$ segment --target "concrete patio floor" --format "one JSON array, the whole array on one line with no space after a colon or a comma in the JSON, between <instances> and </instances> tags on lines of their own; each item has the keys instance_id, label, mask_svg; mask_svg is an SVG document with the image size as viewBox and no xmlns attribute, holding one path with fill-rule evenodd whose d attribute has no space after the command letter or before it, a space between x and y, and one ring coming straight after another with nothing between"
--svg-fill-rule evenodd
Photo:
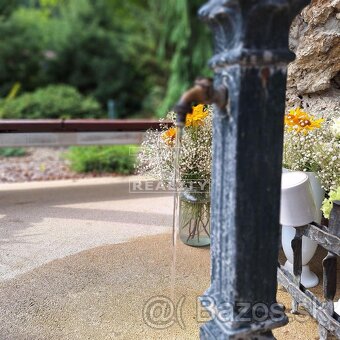
<instances>
[{"instance_id":1,"label":"concrete patio floor","mask_svg":"<svg viewBox=\"0 0 340 340\"><path fill-rule=\"evenodd\" d=\"M159 329L148 318L148 302L153 301L167 301L171 294L171 268L172 252L171 243L172 197L162 194L129 194L129 177L49 182L40 182L2 185L0 192L0 339L97 339L197 339L199 327L206 320L206 316L200 308L197 299L209 285L209 249L190 248L178 242L174 305L181 304L179 316L165 329ZM285 304L291 323L275 332L277 339L318 339L316 323L307 315L294 316L290 313L290 297L284 290L278 289L278 301ZM313 263L313 268L320 277L323 252L319 251ZM314 291L320 294L321 286Z\"/></svg>"},{"instance_id":2,"label":"concrete patio floor","mask_svg":"<svg viewBox=\"0 0 340 340\"><path fill-rule=\"evenodd\" d=\"M11 184L0 184L0 280L7 279L26 272L52 260L102 245L120 243L139 236L153 235L170 231L172 220L172 201L169 195L151 193L129 193L129 184L133 177L120 177L116 178L104 178L42 182L34 182Z\"/></svg>"}]
</instances>

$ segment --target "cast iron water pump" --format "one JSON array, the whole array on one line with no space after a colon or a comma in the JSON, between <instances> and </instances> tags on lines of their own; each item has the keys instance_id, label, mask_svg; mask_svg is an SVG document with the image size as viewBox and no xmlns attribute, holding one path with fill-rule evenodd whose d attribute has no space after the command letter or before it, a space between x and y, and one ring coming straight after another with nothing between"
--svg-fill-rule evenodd
<instances>
[{"instance_id":1,"label":"cast iron water pump","mask_svg":"<svg viewBox=\"0 0 340 340\"><path fill-rule=\"evenodd\" d=\"M200 339L273 339L272 329L286 324L288 320L276 299L279 229L280 188L282 163L283 119L285 108L286 64L294 59L294 54L287 48L290 25L294 18L310 0L210 0L198 11L201 18L209 24L213 30L215 54L209 62L215 73L214 82L208 79L198 79L194 87L183 95L176 107L179 124L184 124L186 113L191 111L191 102L215 103L213 130L213 158L211 204L211 286L201 298L202 304L212 312L212 319L201 327Z\"/></svg>"}]
</instances>

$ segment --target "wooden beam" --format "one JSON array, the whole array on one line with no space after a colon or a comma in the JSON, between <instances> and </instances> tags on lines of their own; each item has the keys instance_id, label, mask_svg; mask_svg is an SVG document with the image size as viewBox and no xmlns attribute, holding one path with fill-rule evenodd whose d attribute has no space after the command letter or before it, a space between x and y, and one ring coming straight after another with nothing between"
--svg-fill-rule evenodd
<instances>
[{"instance_id":1,"label":"wooden beam","mask_svg":"<svg viewBox=\"0 0 340 340\"><path fill-rule=\"evenodd\" d=\"M0 133L16 133L31 132L29 133L38 132L100 132L123 131L133 132L136 131L145 131L149 129L158 129L161 123L157 120L135 120L131 119L127 120L107 120L85 119L80 119L78 120L0 120ZM171 125L171 122L164 122L164 124Z\"/></svg>"},{"instance_id":2,"label":"wooden beam","mask_svg":"<svg viewBox=\"0 0 340 340\"><path fill-rule=\"evenodd\" d=\"M126 132L119 131L115 132L55 132L15 133L0 133L0 147L34 147L57 146L68 146L77 145L81 146L98 145L116 145L139 144L143 141L144 132Z\"/></svg>"}]
</instances>

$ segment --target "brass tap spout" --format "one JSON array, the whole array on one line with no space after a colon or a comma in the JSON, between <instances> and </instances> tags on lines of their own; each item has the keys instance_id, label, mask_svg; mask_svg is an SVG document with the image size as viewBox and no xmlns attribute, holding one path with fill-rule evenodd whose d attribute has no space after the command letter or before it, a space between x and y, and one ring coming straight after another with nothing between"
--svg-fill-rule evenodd
<instances>
[{"instance_id":1,"label":"brass tap spout","mask_svg":"<svg viewBox=\"0 0 340 340\"><path fill-rule=\"evenodd\" d=\"M210 104L214 101L214 97L213 80L210 78L204 78L202 77L195 80L195 85L190 89L183 94L180 99L178 103L175 105L174 110L177 114L177 118L176 123L179 126L185 126L186 115L192 111L192 106L194 103L201 104Z\"/></svg>"}]
</instances>

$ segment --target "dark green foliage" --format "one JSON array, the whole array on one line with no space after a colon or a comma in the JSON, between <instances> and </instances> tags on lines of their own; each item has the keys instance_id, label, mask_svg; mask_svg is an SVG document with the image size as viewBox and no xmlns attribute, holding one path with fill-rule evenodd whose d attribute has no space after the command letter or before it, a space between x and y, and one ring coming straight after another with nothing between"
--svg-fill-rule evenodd
<instances>
[{"instance_id":1,"label":"dark green foliage","mask_svg":"<svg viewBox=\"0 0 340 340\"><path fill-rule=\"evenodd\" d=\"M20 147L18 148L14 148L9 147L5 148L0 148L0 157L21 157L26 155L27 153L26 149Z\"/></svg>"},{"instance_id":2,"label":"dark green foliage","mask_svg":"<svg viewBox=\"0 0 340 340\"><path fill-rule=\"evenodd\" d=\"M50 75L56 82L63 81L77 88L83 93L92 95L105 107L108 100L112 98L116 101L116 109L121 117L134 114L141 111L142 107L142 100L145 95L145 76L135 68L132 62L124 60L119 49L119 45L113 33L97 27L91 27L83 31L75 31L62 51L58 54L58 58L50 67L52 71Z\"/></svg>"},{"instance_id":3,"label":"dark green foliage","mask_svg":"<svg viewBox=\"0 0 340 340\"><path fill-rule=\"evenodd\" d=\"M98 118L103 116L99 103L91 97L85 97L78 92L75 88L67 85L51 85L41 89L39 89L32 93L26 93L14 99L8 100L2 100L0 103L0 118L13 119L28 119L49 118L53 119L60 118Z\"/></svg>"},{"instance_id":4,"label":"dark green foliage","mask_svg":"<svg viewBox=\"0 0 340 340\"><path fill-rule=\"evenodd\" d=\"M164 15L164 27L168 30L165 32L167 44L173 52L169 60L169 76L166 88L166 95L159 109L160 113L168 111L176 102L184 91L193 85L194 80L199 76L205 76L210 75L210 71L207 66L207 62L212 54L211 39L205 24L201 22L197 16L198 8L204 3L200 0L166 0L161 4Z\"/></svg>"},{"instance_id":5,"label":"dark green foliage","mask_svg":"<svg viewBox=\"0 0 340 340\"><path fill-rule=\"evenodd\" d=\"M39 44L39 40L35 39L25 27L19 23L15 23L12 21L7 21L5 22L0 20L0 34L1 38L0 43L0 97L6 96L15 82L20 82L26 90L30 90L45 84L44 75L42 69L42 52Z\"/></svg>"},{"instance_id":6,"label":"dark green foliage","mask_svg":"<svg viewBox=\"0 0 340 340\"><path fill-rule=\"evenodd\" d=\"M151 109L162 116L176 103L182 93L192 85L196 77L210 75L210 71L207 66L207 62L212 53L210 33L206 25L197 18L197 11L202 4L202 0L145 0L143 1L127 1L125 5L137 20L123 31L126 43L123 47L130 58L136 61L138 67L147 71L148 79L152 86L144 97L143 106Z\"/></svg>"},{"instance_id":7,"label":"dark green foliage","mask_svg":"<svg viewBox=\"0 0 340 340\"><path fill-rule=\"evenodd\" d=\"M6 97L15 83L21 83L21 94L51 84L65 83L74 86L83 94L95 97L100 103L105 112L108 99L113 99L120 117L163 115L175 104L182 92L191 86L196 77L209 73L206 63L211 54L209 30L197 17L197 11L203 0L40 0L16 0L3 7L4 14L0 19L0 97Z\"/></svg>"},{"instance_id":8,"label":"dark green foliage","mask_svg":"<svg viewBox=\"0 0 340 340\"><path fill-rule=\"evenodd\" d=\"M135 158L137 146L104 146L82 147L71 147L65 156L70 161L71 169L77 172L83 173L90 172L107 173L128 174L132 174L134 171Z\"/></svg>"},{"instance_id":9,"label":"dark green foliage","mask_svg":"<svg viewBox=\"0 0 340 340\"><path fill-rule=\"evenodd\" d=\"M0 0L0 18L3 17L8 17L18 5L20 5L21 0Z\"/></svg>"}]
</instances>

